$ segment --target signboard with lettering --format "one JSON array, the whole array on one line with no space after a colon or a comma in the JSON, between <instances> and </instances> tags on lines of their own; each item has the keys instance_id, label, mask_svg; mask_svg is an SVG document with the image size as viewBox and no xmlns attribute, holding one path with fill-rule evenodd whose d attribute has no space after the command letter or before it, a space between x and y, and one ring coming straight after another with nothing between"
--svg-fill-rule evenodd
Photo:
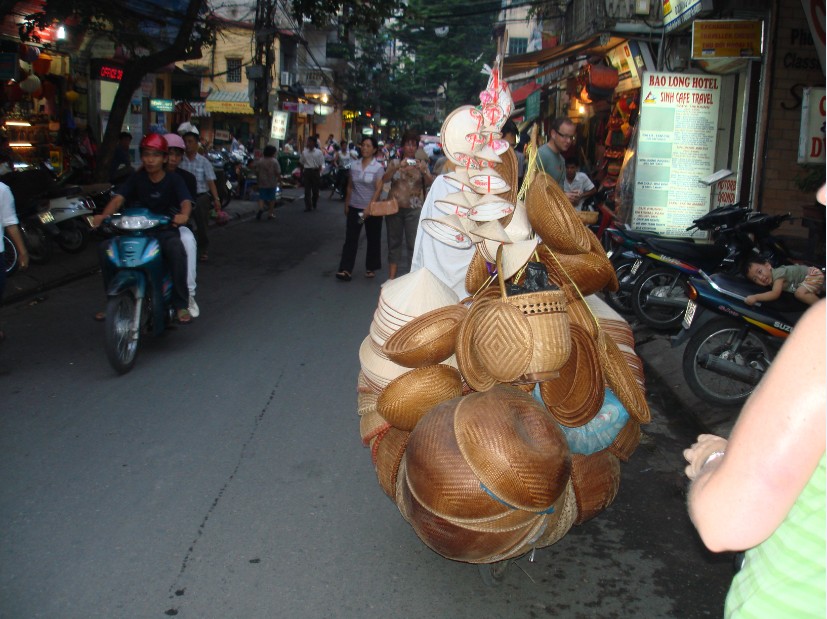
<instances>
[{"instance_id":1,"label":"signboard with lettering","mask_svg":"<svg viewBox=\"0 0 827 619\"><path fill-rule=\"evenodd\" d=\"M663 25L666 32L670 32L688 23L701 12L712 10L712 0L663 0Z\"/></svg>"},{"instance_id":2,"label":"signboard with lettering","mask_svg":"<svg viewBox=\"0 0 827 619\"><path fill-rule=\"evenodd\" d=\"M642 47L647 45L636 41L628 41L609 51L606 56L612 66L618 70L619 83L614 91L619 92L640 88L640 73L647 68L644 55L648 53L648 48ZM655 69L654 65L649 69Z\"/></svg>"},{"instance_id":3,"label":"signboard with lettering","mask_svg":"<svg viewBox=\"0 0 827 619\"><path fill-rule=\"evenodd\" d=\"M174 100L168 99L159 99L151 98L149 105L151 111L162 112L175 112L175 104Z\"/></svg>"},{"instance_id":4,"label":"signboard with lettering","mask_svg":"<svg viewBox=\"0 0 827 619\"><path fill-rule=\"evenodd\" d=\"M289 113L284 111L274 111L272 117L270 139L285 140L289 117Z\"/></svg>"},{"instance_id":5,"label":"signboard with lettering","mask_svg":"<svg viewBox=\"0 0 827 619\"><path fill-rule=\"evenodd\" d=\"M714 171L720 89L720 79L715 76L646 72L642 80L640 117L638 127L638 141L632 226L636 229L653 231L670 236L685 236L687 227L691 225L693 220L707 213L710 208L710 187L698 181Z\"/></svg>"},{"instance_id":6,"label":"signboard with lettering","mask_svg":"<svg viewBox=\"0 0 827 619\"><path fill-rule=\"evenodd\" d=\"M537 90L528 96L525 103L525 116L528 121L538 117L540 114L541 91Z\"/></svg>"},{"instance_id":7,"label":"signboard with lettering","mask_svg":"<svg viewBox=\"0 0 827 619\"><path fill-rule=\"evenodd\" d=\"M692 37L692 59L729 58L760 58L762 53L763 33L763 22L755 20L695 20L693 24Z\"/></svg>"},{"instance_id":8,"label":"signboard with lettering","mask_svg":"<svg viewBox=\"0 0 827 619\"><path fill-rule=\"evenodd\" d=\"M216 129L214 132L214 138L217 140L228 142L230 141L230 130L222 130Z\"/></svg>"},{"instance_id":9,"label":"signboard with lettering","mask_svg":"<svg viewBox=\"0 0 827 619\"><path fill-rule=\"evenodd\" d=\"M813 164L825 164L825 88L805 88L803 92L801 126L799 140L798 163Z\"/></svg>"},{"instance_id":10,"label":"signboard with lettering","mask_svg":"<svg viewBox=\"0 0 827 619\"><path fill-rule=\"evenodd\" d=\"M282 107L285 111L294 113L307 114L313 114L315 109L315 105L287 101L289 102L283 102Z\"/></svg>"},{"instance_id":11,"label":"signboard with lettering","mask_svg":"<svg viewBox=\"0 0 827 619\"><path fill-rule=\"evenodd\" d=\"M113 82L121 82L123 75L123 66L110 62L94 59L91 62L90 78L94 80L97 80Z\"/></svg>"}]
</instances>

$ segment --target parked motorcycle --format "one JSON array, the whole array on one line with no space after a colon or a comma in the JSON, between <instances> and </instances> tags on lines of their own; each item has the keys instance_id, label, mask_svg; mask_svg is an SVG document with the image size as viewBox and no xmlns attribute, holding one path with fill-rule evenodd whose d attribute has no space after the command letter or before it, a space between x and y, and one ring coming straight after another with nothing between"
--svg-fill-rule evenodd
<instances>
[{"instance_id":1,"label":"parked motorcycle","mask_svg":"<svg viewBox=\"0 0 827 619\"><path fill-rule=\"evenodd\" d=\"M716 405L733 406L742 404L757 386L778 350L800 317L809 306L796 300L792 294L786 293L777 301L749 306L744 301L746 296L767 290L742 278L722 273L709 275L703 271L689 279L688 299L683 316L683 331L671 339L674 347L686 342L683 358L683 373L689 387L699 398Z\"/></svg>"},{"instance_id":2,"label":"parked motorcycle","mask_svg":"<svg viewBox=\"0 0 827 619\"><path fill-rule=\"evenodd\" d=\"M120 374L126 373L134 367L143 335L151 333L159 337L173 320L174 310L171 304L172 280L164 262L159 241L146 233L170 225L171 219L139 207L132 207L107 219L104 226L116 236L107 241L104 249L114 273L108 285L106 313L106 336L105 345L107 357L113 368Z\"/></svg>"}]
</instances>

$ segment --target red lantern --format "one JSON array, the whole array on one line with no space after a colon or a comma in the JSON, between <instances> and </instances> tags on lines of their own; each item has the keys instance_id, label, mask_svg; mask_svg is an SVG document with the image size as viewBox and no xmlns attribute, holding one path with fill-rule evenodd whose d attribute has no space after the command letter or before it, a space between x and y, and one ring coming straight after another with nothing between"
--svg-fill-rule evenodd
<instances>
[{"instance_id":1,"label":"red lantern","mask_svg":"<svg viewBox=\"0 0 827 619\"><path fill-rule=\"evenodd\" d=\"M44 75L48 73L53 59L49 54L43 53L39 55L39 57L32 62L32 67L34 72L38 74Z\"/></svg>"}]
</instances>

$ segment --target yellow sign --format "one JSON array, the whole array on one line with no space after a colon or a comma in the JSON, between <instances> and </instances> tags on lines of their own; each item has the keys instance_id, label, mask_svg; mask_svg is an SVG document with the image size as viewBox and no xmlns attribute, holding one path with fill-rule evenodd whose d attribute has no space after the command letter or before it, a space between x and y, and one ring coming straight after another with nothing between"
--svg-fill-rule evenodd
<instances>
[{"instance_id":1,"label":"yellow sign","mask_svg":"<svg viewBox=\"0 0 827 619\"><path fill-rule=\"evenodd\" d=\"M251 115L255 114L249 103L238 101L213 101L207 100L205 104L205 108L207 112L216 113L240 114Z\"/></svg>"},{"instance_id":2,"label":"yellow sign","mask_svg":"<svg viewBox=\"0 0 827 619\"><path fill-rule=\"evenodd\" d=\"M763 25L762 21L732 20L696 20L693 24L692 47L692 59L733 58L760 58L762 53Z\"/></svg>"}]
</instances>

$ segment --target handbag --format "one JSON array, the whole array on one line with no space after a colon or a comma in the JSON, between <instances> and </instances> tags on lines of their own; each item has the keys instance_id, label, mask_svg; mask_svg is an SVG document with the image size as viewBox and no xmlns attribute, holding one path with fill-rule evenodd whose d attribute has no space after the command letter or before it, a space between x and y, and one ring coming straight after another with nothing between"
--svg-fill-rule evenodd
<instances>
[{"instance_id":1,"label":"handbag","mask_svg":"<svg viewBox=\"0 0 827 619\"><path fill-rule=\"evenodd\" d=\"M366 216L383 216L395 214L399 210L397 201L394 197L388 200L371 201L366 210Z\"/></svg>"}]
</instances>

